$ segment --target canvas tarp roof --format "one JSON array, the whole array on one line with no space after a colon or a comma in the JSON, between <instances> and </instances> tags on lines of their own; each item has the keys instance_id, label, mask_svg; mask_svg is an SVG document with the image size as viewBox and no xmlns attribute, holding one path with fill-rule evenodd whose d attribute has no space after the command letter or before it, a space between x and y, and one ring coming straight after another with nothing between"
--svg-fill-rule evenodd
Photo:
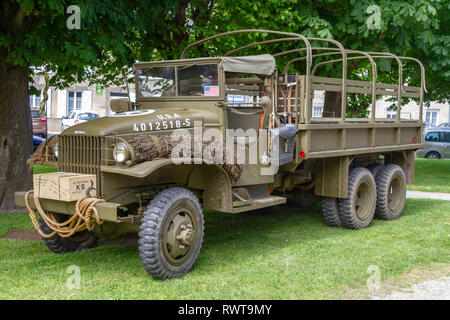
<instances>
[{"instance_id":1,"label":"canvas tarp roof","mask_svg":"<svg viewBox=\"0 0 450 320\"><path fill-rule=\"evenodd\" d=\"M272 74L276 66L274 57L269 54L264 54L262 55L245 56L229 57L222 57L222 65L223 69L227 72L248 73L268 75Z\"/></svg>"}]
</instances>

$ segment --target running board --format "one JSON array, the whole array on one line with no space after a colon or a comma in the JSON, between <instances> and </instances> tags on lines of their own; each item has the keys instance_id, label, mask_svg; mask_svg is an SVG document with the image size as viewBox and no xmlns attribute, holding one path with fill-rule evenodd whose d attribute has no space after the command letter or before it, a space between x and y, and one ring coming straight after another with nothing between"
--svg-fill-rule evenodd
<instances>
[{"instance_id":1,"label":"running board","mask_svg":"<svg viewBox=\"0 0 450 320\"><path fill-rule=\"evenodd\" d=\"M270 196L268 197L261 198L255 199L253 199L248 202L248 204L242 204L241 200L240 203L236 203L238 205L234 207L235 203L236 202L233 202L233 209L232 213L237 213L249 211L263 208L277 205L286 203L286 199L285 197L275 196Z\"/></svg>"}]
</instances>

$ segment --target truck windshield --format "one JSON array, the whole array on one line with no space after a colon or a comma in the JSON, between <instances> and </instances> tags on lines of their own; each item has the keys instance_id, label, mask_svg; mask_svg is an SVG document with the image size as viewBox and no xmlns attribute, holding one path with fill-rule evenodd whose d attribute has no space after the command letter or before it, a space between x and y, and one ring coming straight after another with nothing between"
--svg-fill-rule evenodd
<instances>
[{"instance_id":1,"label":"truck windshield","mask_svg":"<svg viewBox=\"0 0 450 320\"><path fill-rule=\"evenodd\" d=\"M141 97L165 97L188 96L219 96L218 69L218 64L192 64L184 66L161 66L150 68L142 68L137 70L139 87L139 93Z\"/></svg>"}]
</instances>

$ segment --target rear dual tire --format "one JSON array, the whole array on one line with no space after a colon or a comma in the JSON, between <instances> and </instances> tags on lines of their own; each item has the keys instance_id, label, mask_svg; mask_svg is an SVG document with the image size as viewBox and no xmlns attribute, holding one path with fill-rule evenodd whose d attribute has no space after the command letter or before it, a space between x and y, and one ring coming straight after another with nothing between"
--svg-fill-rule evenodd
<instances>
[{"instance_id":1,"label":"rear dual tire","mask_svg":"<svg viewBox=\"0 0 450 320\"><path fill-rule=\"evenodd\" d=\"M340 217L339 212L338 199L336 198L328 197L324 197L322 201L322 208L323 214L325 221L329 226L336 227L341 227L342 225L342 221Z\"/></svg>"},{"instance_id":2,"label":"rear dual tire","mask_svg":"<svg viewBox=\"0 0 450 320\"><path fill-rule=\"evenodd\" d=\"M339 215L342 221L342 225L347 228L354 229L361 229L369 226L375 214L376 203L376 185L372 174L368 169L360 167L360 168L351 169L349 173L348 191L348 195L346 199L339 199Z\"/></svg>"},{"instance_id":3,"label":"rear dual tire","mask_svg":"<svg viewBox=\"0 0 450 320\"><path fill-rule=\"evenodd\" d=\"M348 194L346 199L340 199L329 197L324 197L322 204L324 219L329 226L338 227L342 227L353 229L361 229L369 226L375 214L376 200L376 185L371 171L365 168L356 168L349 171Z\"/></svg>"},{"instance_id":4,"label":"rear dual tire","mask_svg":"<svg viewBox=\"0 0 450 320\"><path fill-rule=\"evenodd\" d=\"M377 177L376 181L377 189L377 196L376 217L385 220L393 220L399 218L403 211L406 200L406 177L401 167L395 164L389 164L383 168Z\"/></svg>"},{"instance_id":5,"label":"rear dual tire","mask_svg":"<svg viewBox=\"0 0 450 320\"><path fill-rule=\"evenodd\" d=\"M376 182L376 180L379 174L384 168L385 166L381 164L375 163L376 164L372 164L367 167L372 174Z\"/></svg>"},{"instance_id":6,"label":"rear dual tire","mask_svg":"<svg viewBox=\"0 0 450 320\"><path fill-rule=\"evenodd\" d=\"M361 168L350 169L349 173L348 194L347 199L340 199L328 197L323 198L322 205L324 218L327 224L334 227L339 227L341 226L352 229L361 229L369 226L374 216L384 220L391 220L399 218L403 211L406 200L406 178L402 169L399 165L391 164L384 166L377 163L366 168Z\"/></svg>"}]
</instances>

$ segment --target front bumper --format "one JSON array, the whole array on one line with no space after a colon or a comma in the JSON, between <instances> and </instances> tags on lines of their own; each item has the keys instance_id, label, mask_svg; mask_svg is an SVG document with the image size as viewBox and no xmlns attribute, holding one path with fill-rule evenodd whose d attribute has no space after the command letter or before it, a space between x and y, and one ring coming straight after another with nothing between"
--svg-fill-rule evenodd
<instances>
[{"instance_id":1,"label":"front bumper","mask_svg":"<svg viewBox=\"0 0 450 320\"><path fill-rule=\"evenodd\" d=\"M40 198L41 206L46 210L53 213L60 213L70 215L75 215L75 207L76 201L68 202L63 201ZM97 209L101 220L113 222L118 222L118 217L117 210L120 204L107 202L102 202L95 205ZM19 207L25 207L25 191L15 192L15 205ZM36 210L36 206L34 200L32 196L29 196L28 200L30 205L33 210Z\"/></svg>"}]
</instances>

